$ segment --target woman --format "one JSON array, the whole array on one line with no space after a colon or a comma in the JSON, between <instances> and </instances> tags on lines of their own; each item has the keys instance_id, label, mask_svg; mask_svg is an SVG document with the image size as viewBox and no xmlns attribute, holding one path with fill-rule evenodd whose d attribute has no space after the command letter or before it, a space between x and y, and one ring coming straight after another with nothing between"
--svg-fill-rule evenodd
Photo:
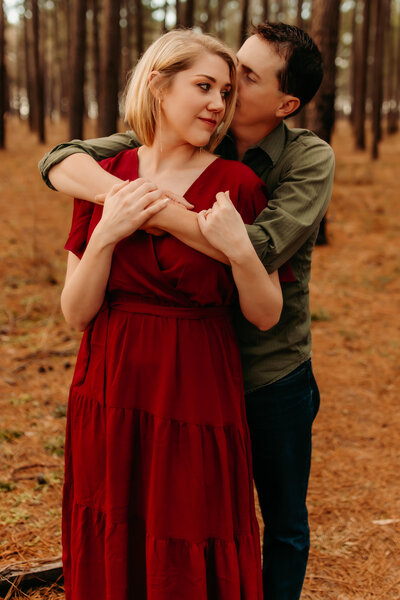
<instances>
[{"instance_id":1,"label":"woman","mask_svg":"<svg viewBox=\"0 0 400 600\"><path fill-rule=\"evenodd\" d=\"M258 527L254 510L249 437L246 426L240 363L229 310L235 298L234 278L244 316L261 327L271 326L278 320L282 302L277 275L268 276L253 250L236 207L245 221L251 222L266 203L261 183L245 165L219 159L210 153L226 131L235 106L235 60L230 51L213 38L188 31L169 32L149 48L137 66L128 87L125 116L143 144L139 150L129 150L102 162L103 168L128 182L109 193L103 208L75 200L73 223L66 247L70 252L61 305L67 321L84 332L71 389L68 414L63 515L63 553L66 600L168 600L186 599L259 600L262 596ZM185 197L199 214L199 226L205 238L230 259L232 270L170 236L156 237L138 230L157 211L166 210L165 188ZM224 217L227 223L227 237L216 234L212 224Z\"/></svg>"}]
</instances>

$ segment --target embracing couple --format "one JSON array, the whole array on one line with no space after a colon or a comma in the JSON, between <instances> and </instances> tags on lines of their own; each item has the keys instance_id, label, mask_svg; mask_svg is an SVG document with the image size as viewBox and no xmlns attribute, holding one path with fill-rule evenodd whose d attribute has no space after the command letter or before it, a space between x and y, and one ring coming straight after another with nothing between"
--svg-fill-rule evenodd
<instances>
[{"instance_id":1,"label":"embracing couple","mask_svg":"<svg viewBox=\"0 0 400 600\"><path fill-rule=\"evenodd\" d=\"M322 61L317 47L303 30L281 23L266 23L256 27L236 54L213 37L188 31L173 31L161 37L143 55L129 81L125 101L125 118L134 132L84 142L77 140L56 147L41 160L40 168L47 185L76 197L73 219L66 247L70 254L61 302L66 320L84 332L70 393L67 424L63 510L63 557L67 600L262 600L297 600L300 596L310 547L306 501L311 455L311 428L319 406L319 392L312 373L309 296L311 256L320 223L330 200L334 169L332 148L307 130L289 129L283 120L297 113L315 94L322 80ZM253 493L253 475L265 526L262 569Z\"/></svg>"}]
</instances>

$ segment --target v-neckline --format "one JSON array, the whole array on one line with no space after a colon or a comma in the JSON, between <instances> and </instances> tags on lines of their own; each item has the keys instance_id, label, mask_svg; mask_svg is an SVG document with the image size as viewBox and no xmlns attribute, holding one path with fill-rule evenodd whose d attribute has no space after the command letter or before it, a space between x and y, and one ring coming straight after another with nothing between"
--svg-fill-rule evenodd
<instances>
[{"instance_id":1,"label":"v-neckline","mask_svg":"<svg viewBox=\"0 0 400 600\"><path fill-rule=\"evenodd\" d=\"M187 189L182 196L187 200L187 195L191 193L193 188L203 177L214 164L223 158L216 156L214 160L205 167L194 181L190 185ZM136 160L136 177L139 178L139 158L138 153L139 147L134 149ZM168 190L174 193L176 193L172 190Z\"/></svg>"}]
</instances>

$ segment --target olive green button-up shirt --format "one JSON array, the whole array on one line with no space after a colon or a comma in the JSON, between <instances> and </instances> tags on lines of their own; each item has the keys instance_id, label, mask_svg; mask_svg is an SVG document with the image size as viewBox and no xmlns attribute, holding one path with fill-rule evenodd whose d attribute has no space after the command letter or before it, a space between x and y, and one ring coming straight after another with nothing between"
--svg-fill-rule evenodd
<instances>
[{"instance_id":1,"label":"olive green button-up shirt","mask_svg":"<svg viewBox=\"0 0 400 600\"><path fill-rule=\"evenodd\" d=\"M283 308L279 323L267 332L262 332L248 322L238 310L236 316L236 324L242 358L245 388L248 392L273 382L288 374L311 356L311 333L310 328L309 285L311 266L311 257L321 220L326 211L331 195L334 173L334 156L331 147L308 130L289 129L284 122L244 154L243 160L266 184L268 192L268 205L260 214L253 225L247 226L249 236L261 260L269 273L289 262L295 281L282 281ZM50 168L71 154L84 151L97 160L112 156L123 150L137 146L137 142L131 132L93 140L77 140L57 146L40 160L39 167L44 180L52 188L48 175ZM216 151L224 158L238 160L234 137L228 133Z\"/></svg>"}]
</instances>

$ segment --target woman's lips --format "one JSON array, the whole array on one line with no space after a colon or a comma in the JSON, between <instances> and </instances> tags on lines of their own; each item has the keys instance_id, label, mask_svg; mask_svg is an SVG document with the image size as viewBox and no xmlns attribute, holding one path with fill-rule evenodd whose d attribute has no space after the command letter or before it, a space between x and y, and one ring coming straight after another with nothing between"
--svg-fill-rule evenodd
<instances>
[{"instance_id":1,"label":"woman's lips","mask_svg":"<svg viewBox=\"0 0 400 600\"><path fill-rule=\"evenodd\" d=\"M214 127L218 124L217 123L215 120L203 118L199 117L199 119L203 122L207 124L211 127Z\"/></svg>"}]
</instances>

